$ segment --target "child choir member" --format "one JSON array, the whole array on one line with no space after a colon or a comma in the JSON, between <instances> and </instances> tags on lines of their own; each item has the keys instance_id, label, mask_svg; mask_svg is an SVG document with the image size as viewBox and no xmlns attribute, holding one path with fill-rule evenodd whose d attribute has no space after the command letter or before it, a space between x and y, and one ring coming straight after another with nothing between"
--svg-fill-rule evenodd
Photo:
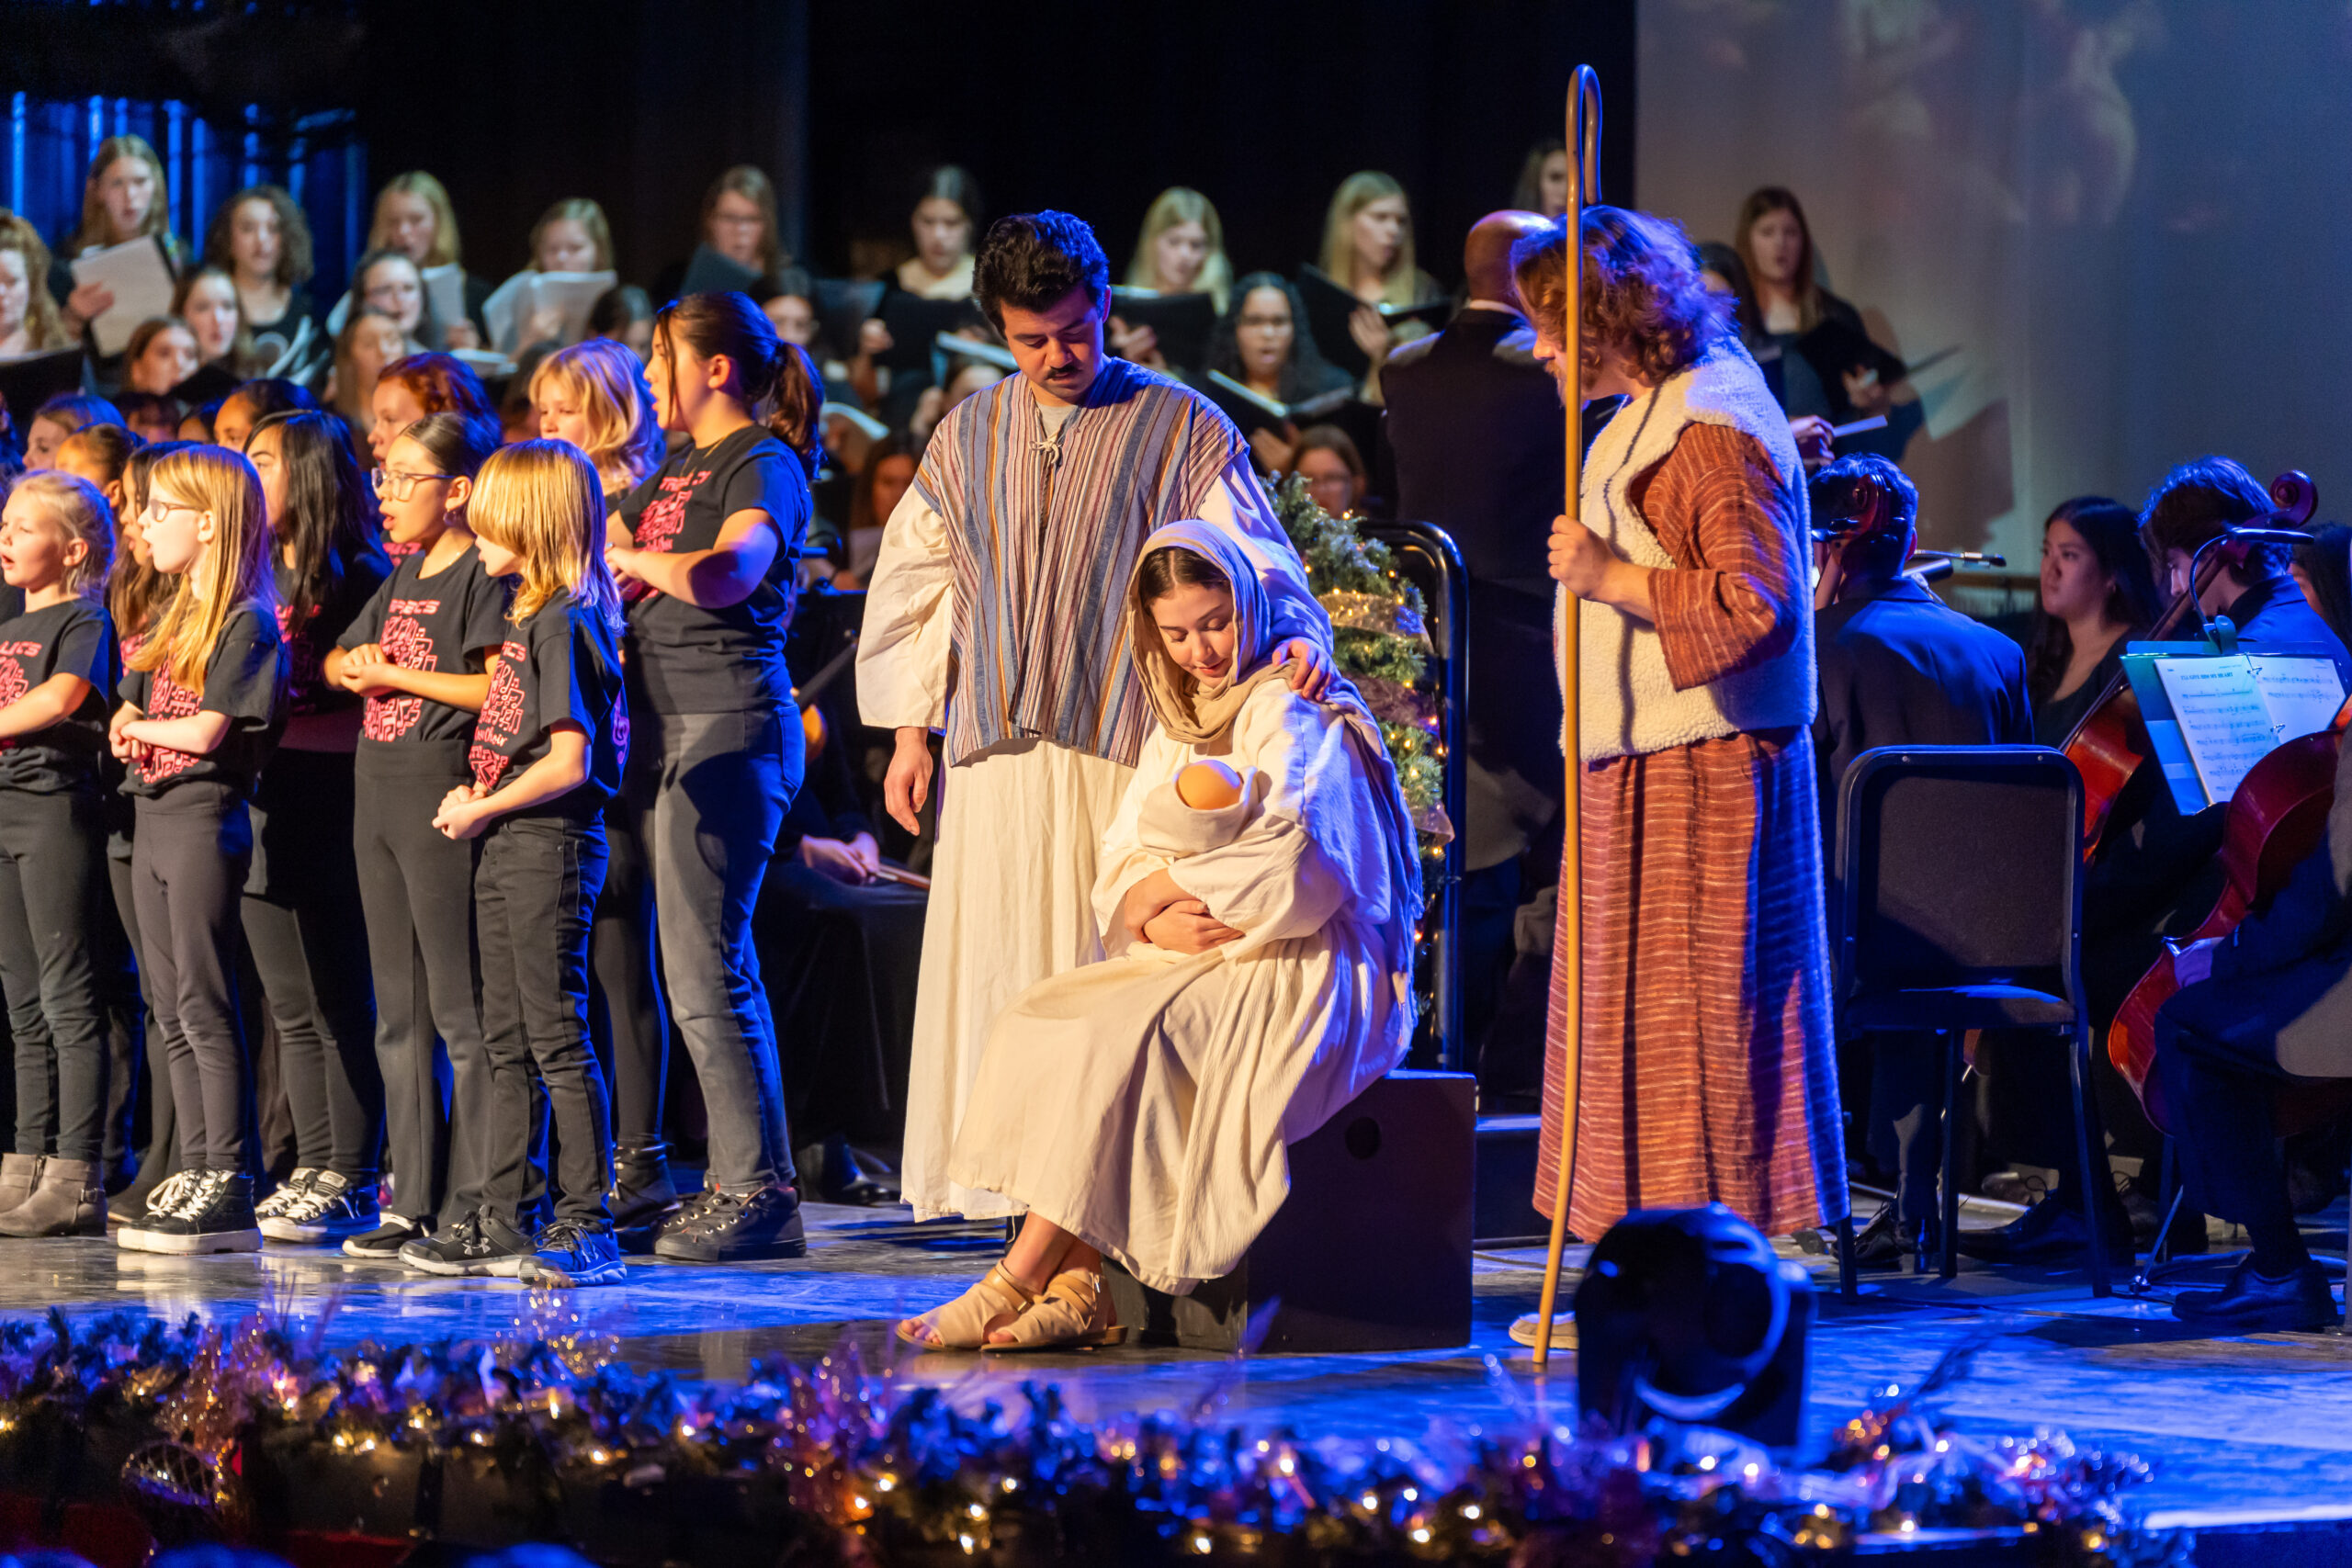
<instances>
[{"instance_id":1,"label":"child choir member","mask_svg":"<svg viewBox=\"0 0 2352 1568\"><path fill-rule=\"evenodd\" d=\"M565 443L531 440L500 450L479 471L469 510L484 568L516 583L469 751L473 782L450 789L433 823L452 840L483 839L475 881L475 919L489 1086L479 1208L400 1252L414 1268L438 1274L508 1276L576 1285L616 1283L625 1275L605 1199L613 1160L606 1090L586 1032L588 924L605 865L602 813L619 788L628 716L621 683L619 598L605 559L605 504L593 466ZM547 1198L548 1176L534 1147L533 1076L543 1085L559 1149L552 1219L534 1234L525 1229Z\"/></svg>"},{"instance_id":2,"label":"child choir member","mask_svg":"<svg viewBox=\"0 0 2352 1568\"><path fill-rule=\"evenodd\" d=\"M819 388L805 354L777 341L769 320L741 293L701 293L674 301L657 316L649 382L664 428L687 437L620 505L630 541L607 551L632 605L629 612L630 762L623 811L649 856L662 961L676 1023L692 1056L709 1114L710 1170L705 1190L663 1223L653 1247L659 1256L707 1262L799 1256L804 1249L775 1035L752 933L752 917L784 813L801 783L805 748L784 646L795 602L797 560L808 526Z\"/></svg>"},{"instance_id":3,"label":"child choir member","mask_svg":"<svg viewBox=\"0 0 2352 1568\"><path fill-rule=\"evenodd\" d=\"M106 1224L100 1151L107 1077L100 987L89 934L97 928L105 835L100 799L108 692L114 680L114 639L101 597L113 547L112 507L90 481L62 471L32 475L12 490L0 518L0 573L24 598L24 613L0 624L0 986L5 986L17 1083L16 1151L0 1159L0 1236L104 1235Z\"/></svg>"},{"instance_id":4,"label":"child choir member","mask_svg":"<svg viewBox=\"0 0 2352 1568\"><path fill-rule=\"evenodd\" d=\"M469 744L490 682L487 664L505 640L506 585L488 572L466 520L475 476L499 444L498 425L484 412L435 412L411 423L394 442L373 479L387 535L404 552L398 567L340 635L324 665L329 683L367 699L354 769L353 840L377 1006L376 1059L383 1087L394 1199L375 1228L348 1235L342 1247L349 1256L392 1258L405 1244L432 1235L450 1191L479 1197L481 1121L489 1095L470 918L477 842L438 833L431 821L448 792L470 783ZM454 1092L446 1113L434 1047L436 1034L447 1052Z\"/></svg>"},{"instance_id":5,"label":"child choir member","mask_svg":"<svg viewBox=\"0 0 2352 1568\"><path fill-rule=\"evenodd\" d=\"M145 1214L116 1235L125 1249L179 1254L256 1250L260 1244L242 1131L249 1077L234 998L241 894L254 847L245 803L287 721L288 657L278 634L266 508L258 477L242 454L192 446L169 454L154 467L144 527L152 563L178 582L148 637L129 657L109 735L113 754L127 765L137 813L132 876L150 996L165 1044L185 1172L155 1188Z\"/></svg>"},{"instance_id":6,"label":"child choir member","mask_svg":"<svg viewBox=\"0 0 2352 1568\"><path fill-rule=\"evenodd\" d=\"M373 1009L352 833L361 699L326 678L325 657L390 572L377 545L364 482L341 422L321 412L272 415L257 424L244 449L260 479L271 539L277 620L289 671L288 720L277 747L260 773L251 804L254 860L243 899L243 927L272 1020L296 1138L296 1170L255 1210L263 1235L283 1242L334 1241L375 1227L384 1096L375 1057Z\"/></svg>"}]
</instances>

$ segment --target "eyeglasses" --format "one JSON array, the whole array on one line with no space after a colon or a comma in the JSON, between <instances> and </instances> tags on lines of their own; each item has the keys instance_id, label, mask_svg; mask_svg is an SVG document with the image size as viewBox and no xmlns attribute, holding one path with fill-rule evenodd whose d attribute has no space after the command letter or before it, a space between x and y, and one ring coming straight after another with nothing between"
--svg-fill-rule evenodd
<instances>
[{"instance_id":1,"label":"eyeglasses","mask_svg":"<svg viewBox=\"0 0 2352 1568\"><path fill-rule=\"evenodd\" d=\"M411 500L417 483L427 480L446 480L456 477L446 473L417 473L379 468L370 473L371 485L378 494L398 502Z\"/></svg>"},{"instance_id":2,"label":"eyeglasses","mask_svg":"<svg viewBox=\"0 0 2352 1568\"><path fill-rule=\"evenodd\" d=\"M204 509L197 506L170 502L158 496L151 499L145 510L145 515L159 520L176 511L187 511L200 513Z\"/></svg>"}]
</instances>

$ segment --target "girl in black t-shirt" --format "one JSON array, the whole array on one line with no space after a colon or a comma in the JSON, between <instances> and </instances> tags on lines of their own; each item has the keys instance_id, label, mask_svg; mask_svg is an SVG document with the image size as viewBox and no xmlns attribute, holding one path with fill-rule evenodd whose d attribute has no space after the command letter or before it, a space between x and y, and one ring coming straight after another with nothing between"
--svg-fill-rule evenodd
<instances>
[{"instance_id":1,"label":"girl in black t-shirt","mask_svg":"<svg viewBox=\"0 0 2352 1568\"><path fill-rule=\"evenodd\" d=\"M144 535L153 564L179 585L142 644L128 657L109 739L138 810L132 873L151 998L165 1043L183 1157L193 1179L158 1188L145 1216L116 1234L124 1248L179 1254L258 1249L243 1125L247 1069L233 990L239 941L238 905L253 847L245 802L286 722L288 658L277 632L265 504L254 468L242 455L193 445L163 457L151 474Z\"/></svg>"},{"instance_id":2,"label":"girl in black t-shirt","mask_svg":"<svg viewBox=\"0 0 2352 1568\"><path fill-rule=\"evenodd\" d=\"M289 717L281 743L262 771L253 799L254 862L244 890L243 922L272 1021L296 1139L295 1173L255 1209L263 1236L289 1243L332 1242L376 1228L384 1091L375 1055L373 997L353 843L356 752L362 719L360 697L327 681L324 657L390 573L375 540L367 491L345 425L333 414L312 411L270 415L257 423L244 448L262 481L271 537L277 626L290 661Z\"/></svg>"},{"instance_id":3,"label":"girl in black t-shirt","mask_svg":"<svg viewBox=\"0 0 2352 1568\"><path fill-rule=\"evenodd\" d=\"M743 294L691 294L659 313L649 378L663 425L690 438L632 492L620 510L632 541L606 554L630 599L628 673L635 733L625 807L651 863L665 981L709 1111L708 1188L662 1224L653 1242L657 1256L706 1262L798 1256L805 1250L774 1032L764 999L750 921L783 816L802 780L804 742L785 655L799 551L808 525L817 387L813 368L798 348L779 343L767 319Z\"/></svg>"},{"instance_id":4,"label":"girl in black t-shirt","mask_svg":"<svg viewBox=\"0 0 2352 1568\"><path fill-rule=\"evenodd\" d=\"M109 958L109 968L129 957L134 993L124 1001L143 1010L148 1075L145 1091L149 1139L133 1181L108 1203L108 1218L127 1224L142 1217L158 1187L168 1179L185 1183L164 1036L150 998L152 970L141 953L132 868L135 807L122 789L125 769L108 755L101 791L107 824L107 871L125 946ZM117 509L117 547L104 601L117 640L116 668L120 671L175 592L177 580L154 570L142 528L155 465L187 444L167 440L131 452L122 476L122 502ZM116 688L107 693L112 707Z\"/></svg>"},{"instance_id":5,"label":"girl in black t-shirt","mask_svg":"<svg viewBox=\"0 0 2352 1568\"><path fill-rule=\"evenodd\" d=\"M96 800L114 649L106 613L98 599L112 548L112 513L96 487L68 473L33 474L16 487L0 515L0 575L25 595L25 612L0 624L0 986L5 986L17 1074L16 1151L0 1161L0 1235L102 1235L107 1227L100 1153L107 1077L99 980L90 950L99 908L105 832Z\"/></svg>"},{"instance_id":6,"label":"girl in black t-shirt","mask_svg":"<svg viewBox=\"0 0 2352 1568\"><path fill-rule=\"evenodd\" d=\"M481 966L482 1031L491 1077L480 1207L400 1249L402 1259L424 1271L456 1275L494 1274L579 1285L615 1283L625 1276L605 1196L611 1176L610 1117L602 1074L588 1039L586 969L589 923L606 861L601 815L618 786L628 716L620 680L618 596L601 555L605 520L598 479L587 457L567 444L536 439L501 449L481 467L468 511L488 571L515 580L514 594L469 750L474 782L450 789L433 821L451 840L483 840L475 882L475 929ZM553 1220L532 1236L524 1228L545 1199L548 1177L534 1157L531 1080L536 1068L553 1116L559 1156Z\"/></svg>"},{"instance_id":7,"label":"girl in black t-shirt","mask_svg":"<svg viewBox=\"0 0 2352 1568\"><path fill-rule=\"evenodd\" d=\"M373 477L386 536L404 551L400 564L325 657L329 683L367 699L356 761L353 841L378 1005L377 1059L382 1079L395 1198L378 1226L344 1241L346 1255L389 1258L434 1230L437 1214L470 1214L481 1201L480 1163L452 1154L472 1147L488 1094L471 925L476 843L435 831L431 819L450 790L471 782L469 745L490 683L488 664L505 639L506 584L489 574L465 520L473 478L502 439L494 418L438 412L410 423ZM447 1051L455 1089L446 1115L434 1049L436 1034Z\"/></svg>"}]
</instances>

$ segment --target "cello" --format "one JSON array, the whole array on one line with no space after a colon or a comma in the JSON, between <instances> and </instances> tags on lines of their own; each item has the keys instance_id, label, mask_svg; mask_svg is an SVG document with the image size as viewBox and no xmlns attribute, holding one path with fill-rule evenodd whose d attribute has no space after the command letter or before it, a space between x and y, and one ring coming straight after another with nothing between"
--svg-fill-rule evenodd
<instances>
[{"instance_id":1,"label":"cello","mask_svg":"<svg viewBox=\"0 0 2352 1568\"><path fill-rule=\"evenodd\" d=\"M2083 777L2085 806L2083 853L2086 862L2093 856L2119 796L2138 768L2150 759L2150 745L2138 699L2120 670L2060 748ZM2275 510L2246 520L2246 527L2302 528L2316 510L2316 488L2306 473L2292 469L2274 479L2268 490ZM2166 641L2202 623L2198 605L2201 592L2223 568L2223 552L2217 550L2209 564L2192 562L2190 588L2179 594L2142 640Z\"/></svg>"}]
</instances>

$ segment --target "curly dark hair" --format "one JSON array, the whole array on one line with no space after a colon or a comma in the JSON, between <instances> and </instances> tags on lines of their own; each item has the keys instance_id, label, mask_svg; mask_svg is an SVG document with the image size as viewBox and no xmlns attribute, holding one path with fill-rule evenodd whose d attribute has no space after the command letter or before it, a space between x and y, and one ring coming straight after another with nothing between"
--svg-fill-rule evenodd
<instances>
[{"instance_id":1,"label":"curly dark hair","mask_svg":"<svg viewBox=\"0 0 2352 1568\"><path fill-rule=\"evenodd\" d=\"M1583 210L1580 230L1583 258L1580 309L1586 375L1598 371L1602 347L1618 354L1642 379L1655 384L1695 363L1732 330L1732 302L1709 291L1699 277L1692 243L1679 223L1643 212L1596 204ZM1515 284L1537 327L1558 339L1566 338L1566 220L1515 245L1512 257Z\"/></svg>"},{"instance_id":2,"label":"curly dark hair","mask_svg":"<svg viewBox=\"0 0 2352 1568\"><path fill-rule=\"evenodd\" d=\"M235 274L232 252L235 212L246 201L258 200L269 206L278 220L280 250L273 276L286 288L300 288L313 276L313 240L304 214L289 192L278 185L264 183L243 188L218 206L208 227L202 260L205 265L220 269L233 279Z\"/></svg>"},{"instance_id":3,"label":"curly dark hair","mask_svg":"<svg viewBox=\"0 0 2352 1568\"><path fill-rule=\"evenodd\" d=\"M1110 296L1108 259L1086 221L1065 212L1047 210L1003 217L990 227L975 260L974 293L984 313L1000 333L1003 330L1002 309L1008 305L1026 310L1044 310L1082 286L1098 310Z\"/></svg>"},{"instance_id":4,"label":"curly dark hair","mask_svg":"<svg viewBox=\"0 0 2352 1568\"><path fill-rule=\"evenodd\" d=\"M1255 272L1239 278L1232 287L1229 307L1214 328L1207 352L1207 367L1246 382L1238 340L1238 323L1249 296L1261 288L1279 291L1286 300L1294 328L1292 349L1280 372L1277 397L1285 403L1298 402L1349 383L1348 374L1323 358L1310 333L1303 299L1293 282L1273 272Z\"/></svg>"}]
</instances>

